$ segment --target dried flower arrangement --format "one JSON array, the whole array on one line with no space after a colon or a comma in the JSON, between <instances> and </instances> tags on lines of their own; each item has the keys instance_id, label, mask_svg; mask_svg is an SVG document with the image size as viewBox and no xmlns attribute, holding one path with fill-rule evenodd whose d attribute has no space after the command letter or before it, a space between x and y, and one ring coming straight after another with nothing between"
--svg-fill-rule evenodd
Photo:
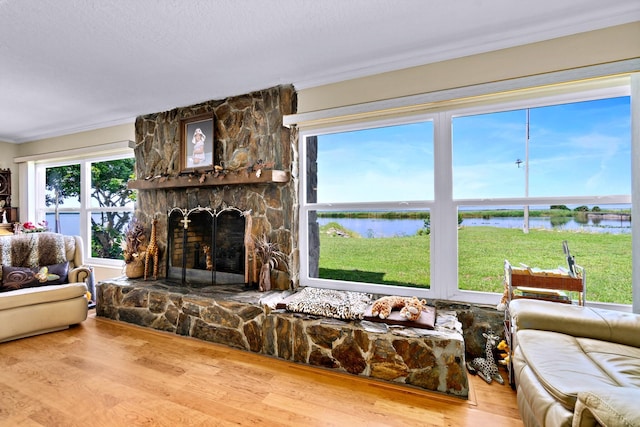
<instances>
[{"instance_id":1,"label":"dried flower arrangement","mask_svg":"<svg viewBox=\"0 0 640 427\"><path fill-rule=\"evenodd\" d=\"M271 289L271 270L276 267L281 263L287 266L286 254L280 250L278 244L268 240L267 236L263 234L263 235L259 237L253 236L253 240L254 244L256 257L260 260L261 264L259 279L259 289L262 291L266 291Z\"/></svg>"},{"instance_id":2,"label":"dried flower arrangement","mask_svg":"<svg viewBox=\"0 0 640 427\"><path fill-rule=\"evenodd\" d=\"M125 231L125 238L121 243L121 247L123 251L123 258L125 262L125 274L130 278L138 278L143 276L144 272L144 258L146 251L146 246L145 244L146 238L143 225L134 218L133 219Z\"/></svg>"}]
</instances>

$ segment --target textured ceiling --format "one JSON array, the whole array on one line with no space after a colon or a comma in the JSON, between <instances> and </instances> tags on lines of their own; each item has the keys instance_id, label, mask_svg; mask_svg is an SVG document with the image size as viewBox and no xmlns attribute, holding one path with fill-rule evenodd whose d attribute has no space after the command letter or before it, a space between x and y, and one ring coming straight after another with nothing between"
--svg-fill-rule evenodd
<instances>
[{"instance_id":1,"label":"textured ceiling","mask_svg":"<svg viewBox=\"0 0 640 427\"><path fill-rule=\"evenodd\" d=\"M186 0L0 0L0 141L22 142L133 121L136 116L245 93L281 84L293 84L297 89L518 45L640 20L640 0L539 0L532 2L508 0Z\"/></svg>"}]
</instances>

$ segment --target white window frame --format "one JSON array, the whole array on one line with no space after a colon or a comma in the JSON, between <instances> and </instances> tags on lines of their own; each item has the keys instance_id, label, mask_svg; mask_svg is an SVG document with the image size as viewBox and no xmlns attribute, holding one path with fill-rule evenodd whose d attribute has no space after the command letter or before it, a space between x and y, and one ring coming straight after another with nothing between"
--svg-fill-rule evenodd
<instances>
[{"instance_id":1,"label":"white window frame","mask_svg":"<svg viewBox=\"0 0 640 427\"><path fill-rule=\"evenodd\" d=\"M629 85L570 93L565 93L553 96L538 97L490 105L474 106L462 109L455 109L445 113L446 121L451 124L454 118L463 116L525 109L618 97L631 95ZM457 219L457 213L460 207L471 206L481 206L510 205L515 206L573 204L581 205L594 204L604 205L609 204L632 204L632 194L618 195L590 196L532 197L490 198L474 199L454 199L450 192L445 199L448 215L454 215ZM491 293L462 290L458 288L458 277L457 268L458 262L456 245L456 266L455 277L450 275L454 272L448 268L443 282L447 284L447 299L480 303L494 304L497 294ZM620 304L611 304L592 301L588 301L589 305L613 308L620 310L628 310L631 306ZM445 241L453 238L452 229L448 226ZM448 141L449 151L453 151L453 141L451 137ZM432 221L432 228L437 227L437 222ZM452 161L447 164L452 165ZM451 177L453 172L451 168Z\"/></svg>"},{"instance_id":2,"label":"white window frame","mask_svg":"<svg viewBox=\"0 0 640 427\"><path fill-rule=\"evenodd\" d=\"M306 161L307 157L307 137L324 135L334 133L369 129L430 121L434 121L434 142L436 133L435 124L436 114L423 114L410 117L388 119L359 124L340 125L332 127L326 127L312 131L304 131L299 134L300 146L301 171L300 188L300 237L299 242L301 255L300 272L300 280L302 285L323 288L353 290L375 293L389 293L392 288L394 294L430 298L434 298L432 289L393 286L369 283L332 280L309 277L309 246L307 237L309 233L308 222L308 215L310 211L388 210L392 211L401 210L433 210L435 206L434 200L410 201L343 203L330 202L324 203L309 203L307 199L307 191L306 187L307 175ZM433 247L433 238L430 245Z\"/></svg>"},{"instance_id":3,"label":"white window frame","mask_svg":"<svg viewBox=\"0 0 640 427\"><path fill-rule=\"evenodd\" d=\"M560 197L543 197L484 199L453 199L452 120L456 116L520 109L623 96L638 93L638 78L635 74L633 78L616 76L610 80L614 83L593 85L589 82L579 82L572 88L565 85L557 88L542 87L538 90L531 88L524 93L519 91L509 94L499 92L492 96L486 94L475 100L452 100L445 108L443 104L407 107L412 112L422 110L421 116L397 117L398 112L396 108L387 112L371 110L371 105L353 108L360 109L369 109L368 121L355 122L352 117L347 120L339 114L332 119L326 116L331 113L325 111L319 114L317 121L313 121L313 115L288 116L284 124L301 124L299 133L300 167L300 225L299 236L300 258L300 285L307 286L422 297L494 305L498 302L501 294L460 290L458 283L457 212L459 207L468 206L559 204L586 204L633 203L633 214L638 212L640 197L637 181L639 176L637 156L640 142L639 131L640 97L631 95L632 159L632 195ZM434 178L435 184L433 201L411 201L391 203L372 203L364 204L308 203L306 199L307 137L336 132L343 132L417 121L417 117L434 119ZM376 209L374 208L395 209L419 208L431 210L431 268L430 289L391 286L321 279L309 277L308 212L317 210ZM640 220L632 224L633 259L640 257L640 249L636 243L640 234ZM640 277L634 268L633 278L634 311L640 311L637 303L640 299ZM601 303L588 301L589 305L631 312L631 305ZM396 115L393 119L384 119L385 115ZM345 113L340 108L333 113ZM309 127L305 127L304 120L308 120Z\"/></svg>"},{"instance_id":4,"label":"white window frame","mask_svg":"<svg viewBox=\"0 0 640 427\"><path fill-rule=\"evenodd\" d=\"M91 207L91 164L134 157L132 150L126 149L108 153L61 158L54 160L36 160L27 162L28 186L33 189L33 197L28 206L29 218L33 218L38 222L43 221L47 213L55 211L54 209L45 205L45 194L46 172L47 168L80 164L81 178L81 196L80 207L60 207L58 212L80 212L80 235L83 241L85 258L85 262L92 265L118 267L122 265L122 260L93 257L91 255L91 223L89 219L92 213L101 212L135 212L135 206L113 207L109 208ZM29 183L34 183L33 188Z\"/></svg>"}]
</instances>

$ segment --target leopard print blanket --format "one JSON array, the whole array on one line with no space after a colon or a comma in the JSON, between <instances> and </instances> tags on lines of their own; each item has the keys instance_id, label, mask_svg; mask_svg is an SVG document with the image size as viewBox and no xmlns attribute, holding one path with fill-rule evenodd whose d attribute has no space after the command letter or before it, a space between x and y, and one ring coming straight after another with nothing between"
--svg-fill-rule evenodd
<instances>
[{"instance_id":1,"label":"leopard print blanket","mask_svg":"<svg viewBox=\"0 0 640 427\"><path fill-rule=\"evenodd\" d=\"M43 233L33 233L5 236L0 236L0 265L8 266L33 268L38 266L51 265L66 262L66 253L65 236L61 234L45 232Z\"/></svg>"},{"instance_id":2,"label":"leopard print blanket","mask_svg":"<svg viewBox=\"0 0 640 427\"><path fill-rule=\"evenodd\" d=\"M356 320L363 319L365 311L372 301L372 295L363 293L348 291L341 291L328 289L305 287L289 298L286 306L287 310L295 312L304 313L347 320Z\"/></svg>"}]
</instances>

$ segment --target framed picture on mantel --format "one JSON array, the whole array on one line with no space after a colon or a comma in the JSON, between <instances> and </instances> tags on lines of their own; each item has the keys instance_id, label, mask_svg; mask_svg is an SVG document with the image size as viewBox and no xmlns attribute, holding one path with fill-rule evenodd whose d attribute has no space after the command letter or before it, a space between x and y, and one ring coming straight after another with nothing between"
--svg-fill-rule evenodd
<instances>
[{"instance_id":1,"label":"framed picture on mantel","mask_svg":"<svg viewBox=\"0 0 640 427\"><path fill-rule=\"evenodd\" d=\"M181 120L181 145L181 171L191 171L197 169L212 169L214 161L214 117L212 113L205 115Z\"/></svg>"}]
</instances>

